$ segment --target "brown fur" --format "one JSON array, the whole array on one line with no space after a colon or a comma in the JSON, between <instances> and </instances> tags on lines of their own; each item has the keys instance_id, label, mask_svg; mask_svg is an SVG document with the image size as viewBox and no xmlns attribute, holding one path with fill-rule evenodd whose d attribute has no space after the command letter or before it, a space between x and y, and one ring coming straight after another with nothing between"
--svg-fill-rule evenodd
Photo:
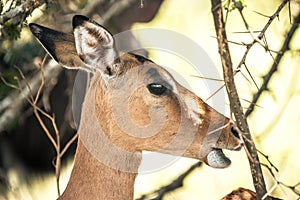
<instances>
[{"instance_id":1,"label":"brown fur","mask_svg":"<svg viewBox=\"0 0 300 200\"><path fill-rule=\"evenodd\" d=\"M219 113L194 94L176 82L172 76L164 69L149 60L130 53L125 53L114 61L104 60L100 63L113 63L106 66L90 66L94 74L83 104L82 115L78 132L79 138L74 167L67 187L60 199L133 199L134 190L134 183L141 160L141 154L143 150L154 151L193 158L204 161L209 164L216 159L217 163L212 166L221 168L228 167L228 163L222 163L224 155L215 149L223 148L233 150L239 149L241 142L231 131L231 126L228 119ZM30 25L32 31L47 50L57 61L70 68L88 69L91 63L100 59L91 54L90 42L105 42L106 47L112 39L109 33L95 23L82 16L75 16L73 20L75 37L75 42L62 42L65 37L70 41L70 35L54 32L35 24ZM162 95L151 94L148 87L151 83L164 83L169 89ZM74 43L80 48L80 56L84 56L84 60L80 60ZM63 54L63 49L70 50L63 56L56 53ZM81 31L87 34L92 34L88 37L83 37ZM52 37L54 45L47 45ZM113 50L105 49L105 53L113 53ZM102 59L109 58L114 54L110 54ZM97 47L95 51L100 52L101 48ZM54 36L43 36L49 34Z\"/></svg>"}]
</instances>

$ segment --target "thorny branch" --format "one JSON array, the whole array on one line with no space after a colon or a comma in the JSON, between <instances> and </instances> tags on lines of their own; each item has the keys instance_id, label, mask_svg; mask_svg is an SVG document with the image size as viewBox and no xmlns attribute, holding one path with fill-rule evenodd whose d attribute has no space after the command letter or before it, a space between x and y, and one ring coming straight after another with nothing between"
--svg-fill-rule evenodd
<instances>
[{"instance_id":1,"label":"thorny branch","mask_svg":"<svg viewBox=\"0 0 300 200\"><path fill-rule=\"evenodd\" d=\"M267 23L259 33L256 40L253 33L249 28L249 26L242 12L243 8L236 6L243 20L245 26L249 34L252 36L253 40L250 44L244 44L234 43L239 45L246 46L246 50L241 60L234 73L234 75L239 72L241 67L244 66L251 77L254 83L255 83L246 65L246 59L248 54L253 46L257 43L261 45L270 55L274 61L272 66L267 74L263 77L263 81L262 85L258 88L258 92L254 94L253 99L250 103L251 103L245 114L246 117L248 117L254 109L255 104L256 105L259 98L264 91L268 89L268 84L271 78L276 71L279 64L284 55L285 52L289 50L289 45L293 36L298 28L300 21L300 11L294 18L293 23L291 27L288 32L284 42L279 52L274 51L269 49L265 36L265 33L269 27L276 17L279 17L279 14L285 5L291 1L287 0L281 3L273 15L269 17L269 19ZM299 182L293 186L288 185L278 180L272 169L275 169L276 173L278 170L272 162L270 161L268 156L257 150L261 154L263 155L268 162L268 164L261 163L257 163L258 161L253 160L253 155L247 147L246 152L249 158L249 163L254 162L261 165L267 168L273 178L276 182L272 188L267 192L265 194L261 193L262 196L257 196L258 200L259 198L266 199L273 191L278 185L281 185L288 188L293 191L296 195L300 196L300 192L297 188L300 184ZM250 144L254 145L253 141L250 138L243 136L245 143L249 142ZM275 59L270 52L278 53ZM262 174L257 179L261 178L263 182ZM256 175L252 174L254 180L255 176ZM256 150L252 148L252 152ZM233 0L234 4L237 1ZM291 17L291 15L289 9L289 13ZM232 97L230 95L230 100ZM255 179L254 182L255 187Z\"/></svg>"},{"instance_id":2,"label":"thorny branch","mask_svg":"<svg viewBox=\"0 0 300 200\"><path fill-rule=\"evenodd\" d=\"M259 41L265 36L265 33L275 18L279 16L279 14L283 8L289 1L290 0L283 0L282 2L277 9L273 15L269 17L269 21L267 23L260 32L260 33L257 38L259 39L255 39L253 35L254 40L251 43L247 44L246 45L246 50L240 62L236 68L236 71L239 71L242 66L245 65L247 56L250 51L250 50L254 45L254 44L258 43L263 46L266 50L268 50L268 46L262 45L263 44ZM251 31L249 28L249 27L245 20L245 25L248 31L251 33ZM243 15L243 14L241 10L239 8L239 12L242 17Z\"/></svg>"},{"instance_id":3,"label":"thorny branch","mask_svg":"<svg viewBox=\"0 0 300 200\"><path fill-rule=\"evenodd\" d=\"M265 33L269 27L276 17L279 17L279 14L288 1L286 0L281 3L273 15L269 17L268 21L261 31L251 31L245 17L244 16L242 10L243 8L237 6L237 7L242 18L246 28L253 38L253 42L246 44L242 44L236 43L247 47L243 58L238 66L234 72L234 74L240 72L240 67L245 66L253 81L254 80L251 75L246 65L246 59L249 52L252 47L255 43L259 43L265 50L271 52L279 54L275 59L274 65L279 63L278 57L282 57L283 55L288 49L288 45L295 31L291 29L296 29L298 21L295 19L298 19L298 15L294 20L294 23L287 35L286 41L285 41L283 46L279 52L269 49L268 45L264 37ZM294 186L290 186L281 182L277 180L275 175L272 169L275 169L276 173L278 170L274 164L269 160L269 157L258 150L257 151L265 157L269 164L264 164L257 161L256 162L252 159L252 154L246 149L245 149L248 156L251 162L255 162L257 164L260 164L265 167L269 170L272 176L276 181L276 183L272 190L272 188L261 197L265 199L270 195L277 185L282 185L292 190L295 194L300 195L300 192L296 188L300 183L295 184ZM168 185L173 185L175 182L177 186L179 186L178 181L175 181L152 193L144 195L138 199L144 199L149 198L154 196L157 197L160 191L165 191L165 188L172 188ZM191 172L189 168L185 173L184 173L179 177L187 176ZM249 140L247 137L243 136L244 140L247 140L249 143L254 144L253 141ZM254 33L256 33L259 32L257 39L254 37ZM254 106L257 104L255 102L248 101ZM173 190L177 189L177 187L174 187ZM240 135L243 134L240 130ZM259 41L263 39L263 42ZM285 45L287 48L283 48ZM257 89L259 87L256 85ZM248 116L248 114L245 115ZM220 88L221 89L224 87Z\"/></svg>"},{"instance_id":4,"label":"thorny branch","mask_svg":"<svg viewBox=\"0 0 300 200\"><path fill-rule=\"evenodd\" d=\"M275 72L278 70L278 66L285 54L289 49L290 43L295 33L299 26L300 20L300 10L293 20L291 18L291 12L289 7L289 14L291 21L292 25L288 31L286 35L285 39L279 51L279 52L272 51L268 48L268 44L266 42L265 33L272 22L276 17L279 17L279 14L283 8L288 2L290 7L290 1L283 1L279 6L273 15L269 17L269 19L267 23L261 31L257 38L259 39L254 38L253 42L246 45L247 49L240 63L237 68L237 72L243 64L246 68L246 61L247 55L250 50L254 44L258 42L265 50L269 52L272 57L274 61L271 67L267 73L263 77L263 81L262 85L258 89L258 90L253 96L252 101L249 101L250 105L244 114L248 117L253 111L261 95L264 91L268 91L268 85ZM270 195L279 184L291 190L300 197L300 192L297 188L299 185L299 183L292 186L286 184L278 180L272 169L275 169L276 173L279 170L275 166L269 159L270 158L261 152L257 151L268 161L269 164L260 163L263 167L267 168L267 169L275 181L275 183L271 189L263 196L263 199ZM245 22L245 26L249 33L251 33L251 30L249 30L247 22ZM271 53L272 52L278 53L275 58L274 59ZM238 9L242 17L243 16L242 9ZM263 40L264 45L259 41ZM258 13L261 15L268 17L268 16ZM245 44L240 44L244 46Z\"/></svg>"},{"instance_id":5,"label":"thorny branch","mask_svg":"<svg viewBox=\"0 0 300 200\"><path fill-rule=\"evenodd\" d=\"M269 190L263 197L264 200L265 198L265 197L271 194L277 187L279 185L283 186L289 189L295 193L297 196L298 194L298 199L300 199L300 190L296 188L300 185L300 182L296 183L298 184L292 185L292 186L278 180L276 176L273 172L273 170L274 168L277 173L278 171L278 170L272 162L270 161L269 156L266 155L259 151L260 154L267 160L269 164L263 164L262 162L262 166L264 166L269 172L272 176L272 177L275 181L274 185Z\"/></svg>"},{"instance_id":6,"label":"thorny branch","mask_svg":"<svg viewBox=\"0 0 300 200\"><path fill-rule=\"evenodd\" d=\"M245 115L248 116L253 112L254 108L258 101L261 95L264 91L268 90L268 85L274 73L277 71L278 67L278 66L284 55L287 50L289 50L289 45L291 41L291 40L295 33L299 25L300 21L300 11L296 17L294 17L293 23L287 34L284 42L282 46L273 63L273 64L270 69L263 78L263 82L260 88L259 89L253 96L251 103L246 112Z\"/></svg>"},{"instance_id":7,"label":"thorny branch","mask_svg":"<svg viewBox=\"0 0 300 200\"><path fill-rule=\"evenodd\" d=\"M246 69L252 80L256 86L258 88L256 83L253 78L246 64L246 59L252 47L257 43L261 45L266 51L281 54L285 52L278 51L275 51L269 48L268 45L265 40L265 33L268 29L268 28L277 16L278 18L279 16L280 11L281 12L283 8L289 1L290 0L284 0L279 6L272 16L270 16L268 21L261 31L253 31L250 29L245 17L242 12L243 8L244 7L238 6L236 6L243 20L245 26L249 34L252 36L253 40L252 42L247 44L227 40L230 44L231 43L242 46L245 46L246 48L245 52L241 60L234 71L234 75L235 75L240 72L241 72L241 68L243 65ZM216 93L222 89L225 85L224 83L214 94L213 94L207 99L209 99ZM254 33L258 33L256 32L260 33L259 34L256 39L254 36ZM252 105L252 111L256 105L254 102ZM258 13L262 16L269 17L260 13ZM237 0L233 0L235 5ZM250 116L248 115L250 114L246 113L246 117ZM263 43L259 40L263 39ZM226 15L226 17L228 13L227 11ZM270 53L271 57L273 55Z\"/></svg>"},{"instance_id":8,"label":"thorny branch","mask_svg":"<svg viewBox=\"0 0 300 200\"><path fill-rule=\"evenodd\" d=\"M246 138L244 146L251 156L248 160L249 160L253 181L254 186L257 194L257 198L260 199L267 193L266 186L264 180L262 171L256 149L255 145L252 139L245 115L244 115L243 111L237 91L234 80L234 74L232 65L231 56L229 49L226 32L225 29L225 25L223 17L222 4L221 0L211 0L212 10L216 32L219 52L223 69L223 72L226 89L229 97L231 111L232 111L235 117L237 124L238 128L243 132L243 136Z\"/></svg>"},{"instance_id":9,"label":"thorny branch","mask_svg":"<svg viewBox=\"0 0 300 200\"><path fill-rule=\"evenodd\" d=\"M239 8L240 15L243 19L246 28L253 38L253 42L248 44L241 44L247 47L245 54L240 63L234 72L235 75L240 70L241 66L245 66L251 77L251 75L246 65L246 59L248 54L250 50L254 44L258 43L267 51L271 52L278 53L279 56L283 54L287 49L282 48L279 52L269 49L268 45L265 39L265 33L269 27L276 17L279 17L279 14L283 8L289 1L288 0L284 0L279 6L273 15L269 17L269 21L267 23L260 32L256 39L253 33L250 29L248 24L242 12L242 8ZM253 165L259 166L260 165L267 167L275 180L277 181L275 186L280 184L292 190L295 194L299 195L300 192L296 188L300 183L295 184L294 186L290 186L281 182L277 180L272 170L273 168L277 172L279 171L274 164L270 161L268 157L259 151L258 152L262 154L268 161L269 165L261 163L257 160L253 159L253 152L256 153L254 143L248 135L244 133L243 137L246 142L250 143L250 151L246 150L248 153L249 161L253 163ZM175 180L169 184L149 194L146 194L138 199L145 199L149 198L156 199L162 199L167 192L173 191L182 186L182 182L184 178L190 174L194 168L198 163L190 167L187 171L182 174ZM258 193L257 198L267 199L273 190L266 192L266 188L258 183L258 185L262 188L261 192L262 198ZM264 182L262 175L261 168L258 174L258 179L261 179L263 186ZM295 18L295 22L292 28L297 26L297 20ZM289 39L290 40L293 34L292 33ZM256 178L254 174L253 179ZM257 103L253 103L254 106ZM276 63L277 58L274 62Z\"/></svg>"}]
</instances>

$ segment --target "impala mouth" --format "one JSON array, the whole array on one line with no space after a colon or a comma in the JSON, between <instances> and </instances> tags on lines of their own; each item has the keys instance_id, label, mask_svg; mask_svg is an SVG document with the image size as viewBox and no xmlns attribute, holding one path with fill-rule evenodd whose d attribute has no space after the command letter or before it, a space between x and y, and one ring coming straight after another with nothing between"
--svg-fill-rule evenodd
<instances>
[{"instance_id":1,"label":"impala mouth","mask_svg":"<svg viewBox=\"0 0 300 200\"><path fill-rule=\"evenodd\" d=\"M208 165L215 168L225 168L231 165L231 160L223 153L222 149L217 148L213 148L207 156L206 159Z\"/></svg>"}]
</instances>

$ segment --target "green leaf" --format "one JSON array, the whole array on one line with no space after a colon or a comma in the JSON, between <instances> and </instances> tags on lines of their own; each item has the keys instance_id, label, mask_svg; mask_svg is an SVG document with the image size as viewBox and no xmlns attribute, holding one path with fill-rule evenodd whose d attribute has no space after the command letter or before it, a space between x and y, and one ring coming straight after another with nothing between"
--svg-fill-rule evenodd
<instances>
[{"instance_id":1,"label":"green leaf","mask_svg":"<svg viewBox=\"0 0 300 200\"><path fill-rule=\"evenodd\" d=\"M229 12L234 10L237 9L237 8L242 10L245 6L246 8L246 5L245 0L235 0L235 3L234 0L226 0L226 1L223 6L224 9L229 11Z\"/></svg>"},{"instance_id":2,"label":"green leaf","mask_svg":"<svg viewBox=\"0 0 300 200\"><path fill-rule=\"evenodd\" d=\"M11 40L15 40L19 38L20 38L20 31L17 26L12 23L9 21L8 21L4 23L4 29L5 31L8 35L10 39Z\"/></svg>"}]
</instances>

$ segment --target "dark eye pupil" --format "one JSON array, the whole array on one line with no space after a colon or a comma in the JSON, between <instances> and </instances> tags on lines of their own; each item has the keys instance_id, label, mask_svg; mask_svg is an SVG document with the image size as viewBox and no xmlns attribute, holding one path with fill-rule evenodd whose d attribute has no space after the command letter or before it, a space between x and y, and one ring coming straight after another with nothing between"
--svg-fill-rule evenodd
<instances>
[{"instance_id":1,"label":"dark eye pupil","mask_svg":"<svg viewBox=\"0 0 300 200\"><path fill-rule=\"evenodd\" d=\"M162 95L167 89L166 87L160 84L156 83L151 83L153 84L149 84L147 87L150 92L151 93L157 95Z\"/></svg>"}]
</instances>

